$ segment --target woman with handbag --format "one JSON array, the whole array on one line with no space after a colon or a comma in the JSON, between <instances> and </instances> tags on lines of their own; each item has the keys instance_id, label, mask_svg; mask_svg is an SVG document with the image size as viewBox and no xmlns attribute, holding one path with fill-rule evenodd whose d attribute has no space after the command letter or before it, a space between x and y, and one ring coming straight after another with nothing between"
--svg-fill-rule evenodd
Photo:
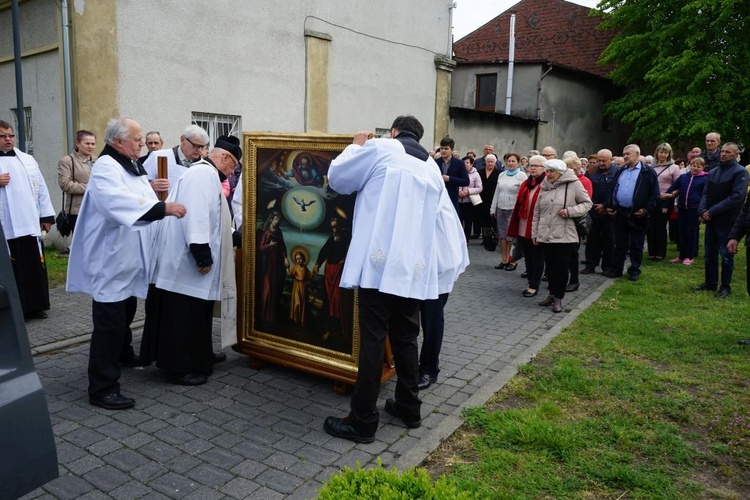
<instances>
[{"instance_id":1,"label":"woman with handbag","mask_svg":"<svg viewBox=\"0 0 750 500\"><path fill-rule=\"evenodd\" d=\"M513 242L513 238L507 235L509 222L517 197L520 187L527 178L527 174L520 170L520 155L512 151L504 156L506 168L498 177L494 194L490 207L490 216L495 223L500 246L501 262L494 269L503 269L507 271L514 271L518 264L511 260L511 249Z\"/></svg>"},{"instance_id":2,"label":"woman with handbag","mask_svg":"<svg viewBox=\"0 0 750 500\"><path fill-rule=\"evenodd\" d=\"M534 244L532 240L532 222L534 211L540 191L541 185L546 176L544 165L546 159L542 156L537 154L530 157L527 167L528 178L520 186L508 227L507 236L517 238L523 251L528 283L527 289L522 292L523 296L529 298L536 296L539 288L544 270L544 261L540 247Z\"/></svg>"},{"instance_id":3,"label":"woman with handbag","mask_svg":"<svg viewBox=\"0 0 750 500\"><path fill-rule=\"evenodd\" d=\"M60 159L58 163L58 183L63 193L62 210L57 219L58 230L62 236L67 236L73 233L77 217L89 179L92 165L95 160L93 154L96 147L96 137L92 132L85 130L79 130L76 134L76 139L74 151ZM62 254L67 254L70 249L66 249Z\"/></svg>"},{"instance_id":4,"label":"woman with handbag","mask_svg":"<svg viewBox=\"0 0 750 500\"><path fill-rule=\"evenodd\" d=\"M591 199L572 169L568 169L564 161L556 159L552 159L545 162L546 177L541 186L541 191L534 212L532 224L532 240L541 247L546 265L550 295L538 305L545 306L553 305L553 313L562 312L562 300L565 295L569 271L568 263L572 252L576 249L580 238L574 218L585 217L592 206Z\"/></svg>"},{"instance_id":5,"label":"woman with handbag","mask_svg":"<svg viewBox=\"0 0 750 500\"><path fill-rule=\"evenodd\" d=\"M481 204L481 199L480 194L483 189L482 181L478 172L473 166L474 158L467 155L463 160L469 176L469 185L459 188L458 194L459 210L459 217L463 225L464 232L467 243L469 242L471 234L471 228L474 217L475 204Z\"/></svg>"}]
</instances>

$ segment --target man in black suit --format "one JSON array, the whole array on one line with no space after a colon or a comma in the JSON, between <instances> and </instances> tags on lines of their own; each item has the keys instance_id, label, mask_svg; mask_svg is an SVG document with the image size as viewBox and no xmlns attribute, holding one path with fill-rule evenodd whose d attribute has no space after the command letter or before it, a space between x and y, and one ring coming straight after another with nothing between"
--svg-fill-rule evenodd
<instances>
[{"instance_id":1,"label":"man in black suit","mask_svg":"<svg viewBox=\"0 0 750 500\"><path fill-rule=\"evenodd\" d=\"M447 136L440 141L440 158L436 161L441 170L442 176L445 181L447 192L458 213L458 193L459 187L468 186L469 182L469 176L463 161L453 156L455 144L454 140Z\"/></svg>"},{"instance_id":2,"label":"man in black suit","mask_svg":"<svg viewBox=\"0 0 750 500\"><path fill-rule=\"evenodd\" d=\"M444 332L444 308L448 299L448 293L443 293L436 299L424 300L420 307L422 328L424 336L419 359L420 378L418 388L422 390L427 389L432 383L436 382L439 371L439 354L441 349ZM458 213L458 193L459 187L469 185L469 179L464 162L453 156L455 142L447 136L440 141L440 157L437 162L445 182L447 191L454 206Z\"/></svg>"}]
</instances>

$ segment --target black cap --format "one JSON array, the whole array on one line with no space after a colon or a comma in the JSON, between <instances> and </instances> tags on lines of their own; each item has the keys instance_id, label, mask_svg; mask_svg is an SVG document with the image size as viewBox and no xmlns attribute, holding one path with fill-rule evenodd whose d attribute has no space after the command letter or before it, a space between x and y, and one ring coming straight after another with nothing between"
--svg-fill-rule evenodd
<instances>
[{"instance_id":1,"label":"black cap","mask_svg":"<svg viewBox=\"0 0 750 500\"><path fill-rule=\"evenodd\" d=\"M234 155L237 160L240 161L242 157L242 151L239 145L240 141L238 137L232 136L228 136L224 135L219 137L216 141L214 147L223 149Z\"/></svg>"}]
</instances>

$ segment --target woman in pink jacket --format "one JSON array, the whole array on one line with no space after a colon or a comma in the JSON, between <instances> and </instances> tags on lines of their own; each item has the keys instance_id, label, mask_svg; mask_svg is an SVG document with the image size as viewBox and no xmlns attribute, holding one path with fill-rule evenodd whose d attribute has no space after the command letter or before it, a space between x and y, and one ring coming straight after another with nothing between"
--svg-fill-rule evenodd
<instances>
[{"instance_id":1,"label":"woman in pink jacket","mask_svg":"<svg viewBox=\"0 0 750 500\"><path fill-rule=\"evenodd\" d=\"M474 219L474 206L470 198L471 195L479 195L483 188L481 178L477 170L473 166L474 158L470 156L465 156L463 160L469 176L469 185L464 187L459 188L458 197L459 195L459 217L462 223L467 244L470 238L472 222Z\"/></svg>"}]
</instances>

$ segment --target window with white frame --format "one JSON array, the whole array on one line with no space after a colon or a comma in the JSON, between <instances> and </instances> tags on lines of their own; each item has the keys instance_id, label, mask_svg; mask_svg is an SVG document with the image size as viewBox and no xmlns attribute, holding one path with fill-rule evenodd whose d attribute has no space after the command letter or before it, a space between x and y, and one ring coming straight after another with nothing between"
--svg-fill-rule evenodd
<instances>
[{"instance_id":1,"label":"window with white frame","mask_svg":"<svg viewBox=\"0 0 750 500\"><path fill-rule=\"evenodd\" d=\"M209 144L213 145L220 136L225 135L229 135L237 137L241 139L241 119L239 116L197 112L192 112L192 123L202 127L209 134Z\"/></svg>"},{"instance_id":2,"label":"window with white frame","mask_svg":"<svg viewBox=\"0 0 750 500\"><path fill-rule=\"evenodd\" d=\"M26 148L25 152L28 154L33 155L34 150L33 145L32 112L30 107L24 107L23 116L24 114L25 149ZM11 108L14 122L14 131L17 135L19 131L18 122L18 108ZM19 136L16 143L21 144L20 137Z\"/></svg>"}]
</instances>

